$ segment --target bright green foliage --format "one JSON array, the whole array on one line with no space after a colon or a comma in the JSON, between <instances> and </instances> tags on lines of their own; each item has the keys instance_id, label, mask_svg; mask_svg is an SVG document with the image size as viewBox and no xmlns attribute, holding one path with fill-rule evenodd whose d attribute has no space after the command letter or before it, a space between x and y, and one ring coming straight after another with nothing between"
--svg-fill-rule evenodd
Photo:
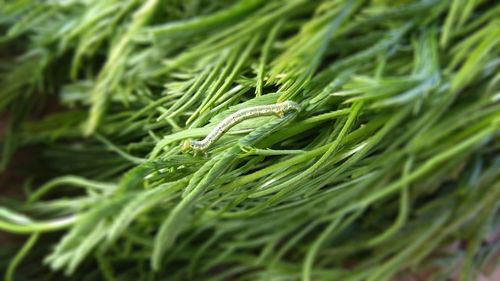
<instances>
[{"instance_id":1,"label":"bright green foliage","mask_svg":"<svg viewBox=\"0 0 500 281\"><path fill-rule=\"evenodd\" d=\"M473 279L483 263L491 262L499 244L480 243L497 225L500 194L500 6L491 1L437 0L392 1L334 0L238 0L87 0L49 1L3 1L0 7L0 111L9 113L2 144L1 168L5 170L19 148L36 148L39 170L31 170L25 202L1 198L0 231L31 236L24 246L0 248L0 268L7 280L60 280L63 273L76 280L389 280L397 274L424 271L432 272L431 280L445 280L459 265L461 280ZM181 154L180 145L186 139L203 139L223 118L240 109L293 99L303 110L279 118L272 116L246 120L235 126L211 147L207 156ZM450 253L446 247L457 241L464 242L465 249ZM56 103L57 110L45 109Z\"/></svg>"}]
</instances>

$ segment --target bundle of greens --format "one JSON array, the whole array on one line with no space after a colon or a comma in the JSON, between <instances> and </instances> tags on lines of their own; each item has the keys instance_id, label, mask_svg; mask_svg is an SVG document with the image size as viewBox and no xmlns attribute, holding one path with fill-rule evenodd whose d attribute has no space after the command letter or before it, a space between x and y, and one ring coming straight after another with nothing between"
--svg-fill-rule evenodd
<instances>
[{"instance_id":1,"label":"bundle of greens","mask_svg":"<svg viewBox=\"0 0 500 281\"><path fill-rule=\"evenodd\" d=\"M500 6L485 0L416 0L412 1L366 0L239 0L146 0L15 0L0 4L0 110L9 118L2 141L2 171L17 157L16 151L29 149L33 162L26 178L26 200L1 199L0 230L13 234L30 236L23 245L14 242L0 249L0 268L7 280L59 280L63 277L81 280L391 280L398 274L427 271L429 280L444 280L453 275L469 281L496 256L500 243L483 239L499 224L500 174ZM200 155L181 152L182 142L202 139L226 117L239 110L276 104L290 100L300 105L300 111L241 120Z\"/></svg>"}]
</instances>

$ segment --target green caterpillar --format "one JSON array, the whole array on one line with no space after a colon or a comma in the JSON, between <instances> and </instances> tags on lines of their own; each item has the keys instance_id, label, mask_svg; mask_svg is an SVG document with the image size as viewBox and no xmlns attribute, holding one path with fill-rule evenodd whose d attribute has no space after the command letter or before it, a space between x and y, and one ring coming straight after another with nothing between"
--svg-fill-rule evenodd
<instances>
[{"instance_id":1,"label":"green caterpillar","mask_svg":"<svg viewBox=\"0 0 500 281\"><path fill-rule=\"evenodd\" d=\"M293 111L300 112L300 105L292 101L285 101L280 103L269 105L251 107L239 110L222 120L203 140L199 141L187 140L183 142L181 149L183 152L194 151L195 154L200 153L206 153L210 146L214 143L225 133L231 128L237 124L245 120L257 117L275 115L281 118L285 115L286 112Z\"/></svg>"}]
</instances>

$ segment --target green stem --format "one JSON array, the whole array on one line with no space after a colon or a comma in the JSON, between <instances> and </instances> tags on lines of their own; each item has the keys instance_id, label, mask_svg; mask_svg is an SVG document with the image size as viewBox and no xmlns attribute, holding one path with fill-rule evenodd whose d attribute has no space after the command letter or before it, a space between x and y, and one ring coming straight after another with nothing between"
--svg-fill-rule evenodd
<instances>
[{"instance_id":1,"label":"green stem","mask_svg":"<svg viewBox=\"0 0 500 281\"><path fill-rule=\"evenodd\" d=\"M38 239L39 235L39 233L33 233L28 240L23 246L21 249L11 261L8 267L4 277L6 281L12 281L14 276L15 270L17 267L35 244Z\"/></svg>"}]
</instances>

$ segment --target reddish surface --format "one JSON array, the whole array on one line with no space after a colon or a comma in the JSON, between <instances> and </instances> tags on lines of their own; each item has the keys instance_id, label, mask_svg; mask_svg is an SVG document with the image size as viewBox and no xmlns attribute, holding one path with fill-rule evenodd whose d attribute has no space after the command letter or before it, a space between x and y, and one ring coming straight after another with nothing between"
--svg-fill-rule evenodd
<instances>
[{"instance_id":1,"label":"reddish surface","mask_svg":"<svg viewBox=\"0 0 500 281\"><path fill-rule=\"evenodd\" d=\"M22 198L22 188L23 180L27 178L26 170L23 168L29 160L29 151L18 151L12 161L4 172L0 172L0 198ZM0 246L22 241L22 237L13 235L0 231ZM3 114L0 118L0 139L4 138L8 119L6 114Z\"/></svg>"}]
</instances>

